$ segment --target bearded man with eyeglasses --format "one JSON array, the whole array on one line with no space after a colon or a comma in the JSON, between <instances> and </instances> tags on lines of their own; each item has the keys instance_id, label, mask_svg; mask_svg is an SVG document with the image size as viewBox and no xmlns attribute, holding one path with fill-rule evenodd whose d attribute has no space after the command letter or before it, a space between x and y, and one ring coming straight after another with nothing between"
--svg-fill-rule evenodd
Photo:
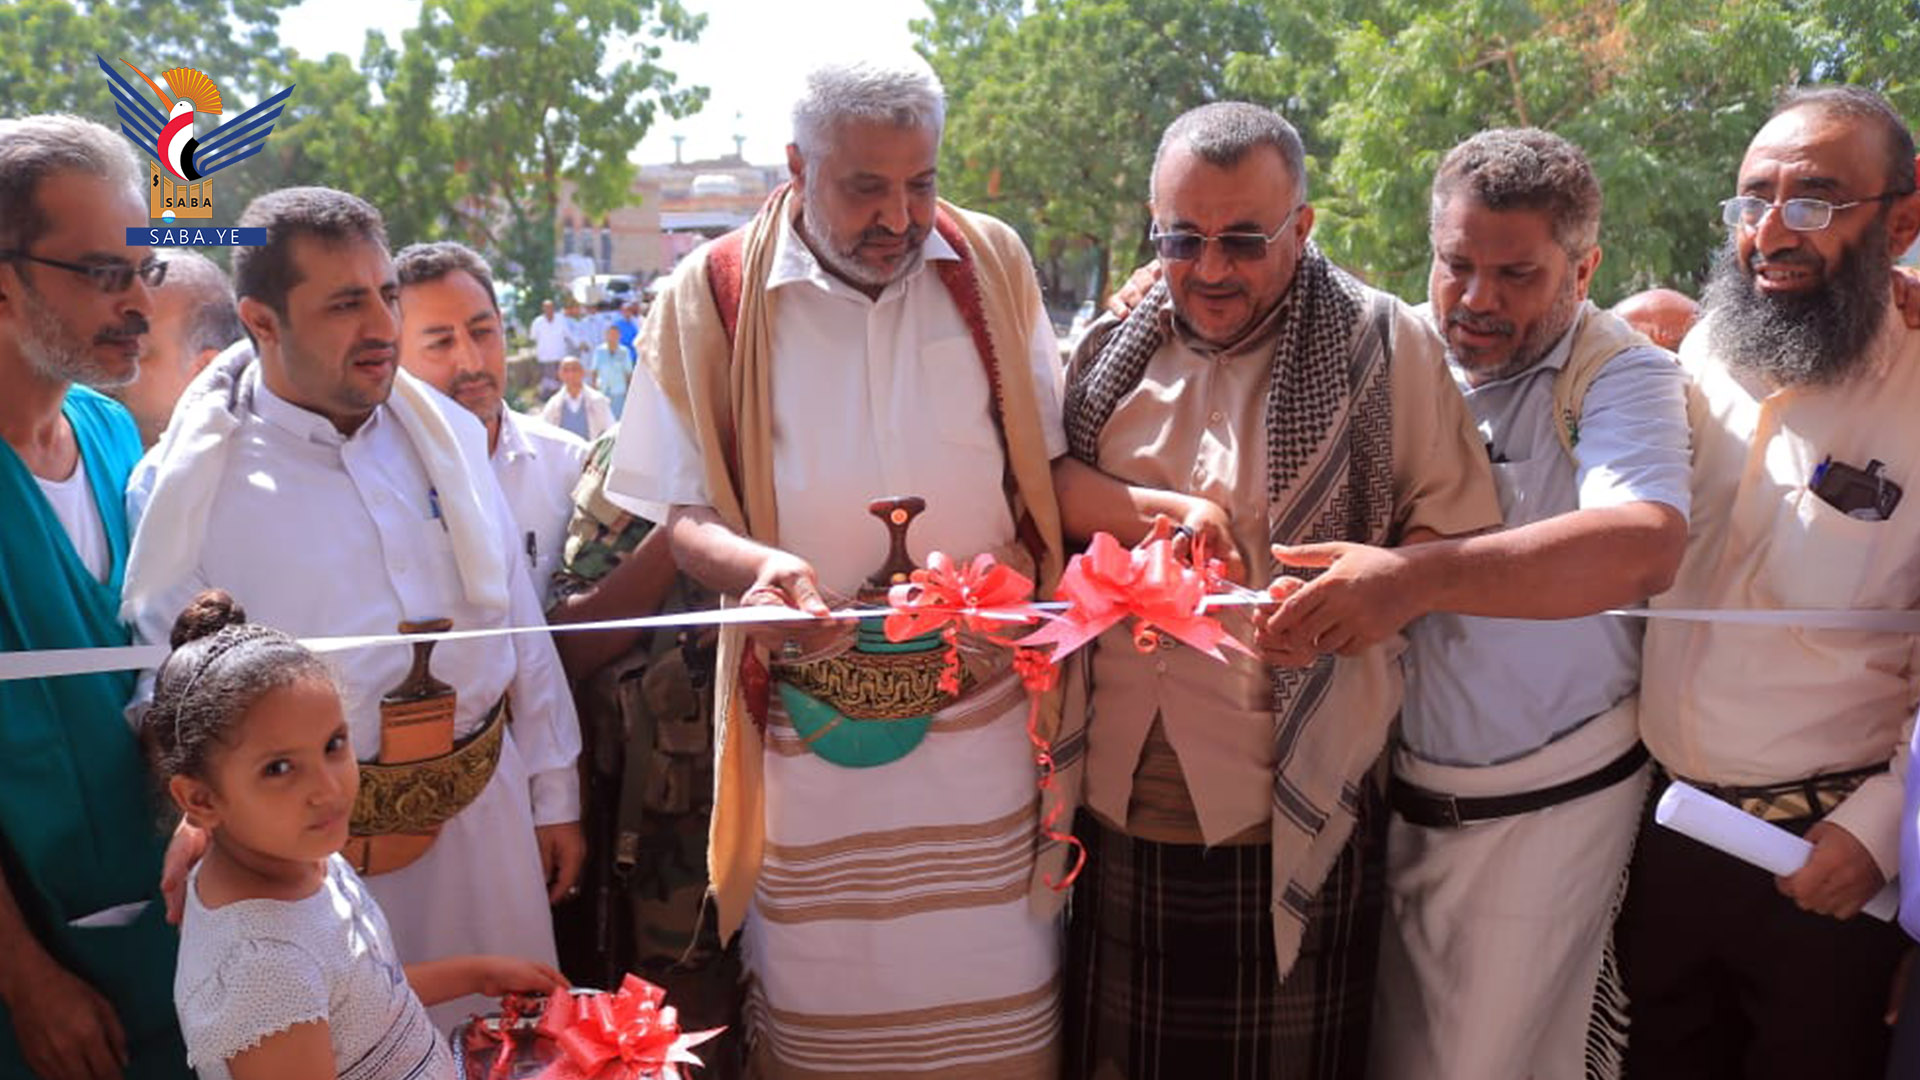
<instances>
[{"instance_id":1,"label":"bearded man with eyeglasses","mask_svg":"<svg viewBox=\"0 0 1920 1080\"><path fill-rule=\"evenodd\" d=\"M1774 624L1653 620L1645 640L1641 732L1660 769L1810 841L1811 857L1796 873L1778 878L1643 822L1619 929L1631 1018L1626 1073L1634 1078L1752 1076L1881 1077L1889 1034L1882 1020L1891 974L1904 946L1898 928L1859 913L1897 871L1903 833L1902 782L1920 676L1911 635ZM1731 230L1704 296L1704 318L1683 343L1679 357L1692 382L1693 462L1691 536L1672 589L1654 601L1655 608L1901 610L1920 608L1920 507L1903 505L1902 492L1920 481L1920 337L1890 306L1892 258L1920 236L1914 143L1908 126L1881 96L1860 87L1822 87L1791 93L1751 141L1722 217Z\"/></svg>"},{"instance_id":2,"label":"bearded man with eyeglasses","mask_svg":"<svg viewBox=\"0 0 1920 1080\"><path fill-rule=\"evenodd\" d=\"M130 634L117 615L129 535L121 494L142 447L132 416L92 388L120 386L133 380L164 267L147 248L126 246L126 228L146 223L136 164L124 140L106 128L73 117L43 116L0 121L0 524L0 652L126 645ZM134 688L131 671L0 682L0 958L0 1075L68 1079L189 1075L172 1005L175 937L158 896L163 847L139 748L121 713Z\"/></svg>"},{"instance_id":3,"label":"bearded man with eyeglasses","mask_svg":"<svg viewBox=\"0 0 1920 1080\"><path fill-rule=\"evenodd\" d=\"M1263 656L1230 655L1225 665L1186 647L1141 650L1121 631L1102 637L1093 653L1081 833L1090 855L1073 897L1067 995L1069 1076L1346 1077L1363 1073L1380 923L1384 815L1376 767L1401 696L1399 637L1338 657L1284 632L1257 635ZM1126 543L1175 534L1175 551L1221 558L1230 577L1266 583L1281 569L1271 545L1332 541L1398 545L1488 529L1501 522L1486 453L1444 362L1444 345L1426 318L1333 266L1312 244L1303 149L1294 128L1270 109L1225 102L1187 112L1163 134L1152 179L1153 240L1167 273L1126 319L1096 322L1073 356L1065 411L1070 453L1053 470L1069 534L1108 530ZM1261 621L1241 609L1222 615L1230 630L1251 642ZM1284 577L1270 587L1283 597L1302 584Z\"/></svg>"}]
</instances>

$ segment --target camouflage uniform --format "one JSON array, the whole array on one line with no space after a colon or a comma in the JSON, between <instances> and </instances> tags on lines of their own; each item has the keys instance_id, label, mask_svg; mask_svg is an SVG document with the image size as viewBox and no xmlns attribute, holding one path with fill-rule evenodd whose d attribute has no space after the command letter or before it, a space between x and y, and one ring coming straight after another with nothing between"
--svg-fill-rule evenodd
<instances>
[{"instance_id":1,"label":"camouflage uniform","mask_svg":"<svg viewBox=\"0 0 1920 1080\"><path fill-rule=\"evenodd\" d=\"M577 983L610 987L629 969L664 988L689 1031L726 1024L730 1035L739 1032L737 958L721 949L712 918L701 918L708 884L707 847L713 796L712 633L658 631L574 686L582 729L586 827L590 854L579 898L561 907L557 927L563 964ZM574 494L575 507L555 581L556 595L563 598L591 589L637 547L655 525L614 505L604 493L617 427L595 441ZM706 610L717 606L714 595L680 574L662 605L662 612ZM702 1048L708 1076L733 1076L731 1038Z\"/></svg>"}]
</instances>

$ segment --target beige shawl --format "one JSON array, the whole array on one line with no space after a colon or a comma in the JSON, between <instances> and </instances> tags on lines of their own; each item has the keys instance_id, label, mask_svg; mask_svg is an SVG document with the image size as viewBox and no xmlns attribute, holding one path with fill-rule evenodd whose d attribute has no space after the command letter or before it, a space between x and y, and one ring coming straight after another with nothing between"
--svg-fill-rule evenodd
<instances>
[{"instance_id":1,"label":"beige shawl","mask_svg":"<svg viewBox=\"0 0 1920 1080\"><path fill-rule=\"evenodd\" d=\"M677 277L644 329L640 354L702 455L712 507L734 531L774 547L779 543L772 452L771 353L773 302L766 289L781 216L795 214L798 201L791 189L781 188L746 227L741 253L741 298L735 339L729 344L704 259ZM965 243L954 246L973 260L980 307L1000 371L994 385L1015 494L1014 519L1029 516L1042 544L1038 585L1045 595L1057 581L1063 564L1060 524L1038 407L1025 357L1035 320L1046 318L1029 256L1015 233L1001 222L942 203L941 215ZM765 840L762 733L748 712L739 674L746 656L746 638L731 628L721 635L717 664L721 674L716 701L716 788L708 857L723 938L740 928L759 873ZM1041 732L1056 743L1056 761L1070 753L1048 802L1066 800L1059 819L1070 822L1077 780L1080 717L1064 730L1057 692L1043 701ZM1036 906L1057 906L1061 898L1041 880L1060 873L1067 853L1063 845L1041 840L1031 891Z\"/></svg>"}]
</instances>

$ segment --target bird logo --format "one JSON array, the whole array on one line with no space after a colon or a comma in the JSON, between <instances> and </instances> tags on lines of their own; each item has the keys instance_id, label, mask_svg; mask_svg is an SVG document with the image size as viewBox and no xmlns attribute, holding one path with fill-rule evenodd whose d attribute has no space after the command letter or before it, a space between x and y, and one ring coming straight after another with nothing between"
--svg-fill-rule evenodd
<instances>
[{"instance_id":1,"label":"bird logo","mask_svg":"<svg viewBox=\"0 0 1920 1080\"><path fill-rule=\"evenodd\" d=\"M211 197L207 177L260 152L294 89L292 85L222 123L202 139L197 137L195 124L198 115L224 116L225 104L219 87L202 70L179 66L161 72L158 83L125 58L120 62L150 87L163 107L157 109L133 83L102 57L96 56L100 69L107 75L125 136L155 161L153 216L172 222L176 207L186 217L205 217L211 210ZM177 184L199 185L189 194Z\"/></svg>"},{"instance_id":2,"label":"bird logo","mask_svg":"<svg viewBox=\"0 0 1920 1080\"><path fill-rule=\"evenodd\" d=\"M174 92L172 98L138 67L123 59L122 63L141 77L170 110L157 140L158 161L175 177L190 182L202 178L192 159L197 145L194 123L196 111L218 116L222 111L221 95L217 85L200 70L189 68L175 68L162 73L162 78Z\"/></svg>"}]
</instances>

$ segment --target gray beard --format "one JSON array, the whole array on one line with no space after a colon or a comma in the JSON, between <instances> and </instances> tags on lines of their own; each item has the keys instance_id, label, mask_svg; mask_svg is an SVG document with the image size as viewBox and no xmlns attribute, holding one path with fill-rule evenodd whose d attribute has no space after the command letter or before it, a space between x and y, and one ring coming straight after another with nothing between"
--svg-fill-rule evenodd
<instances>
[{"instance_id":1,"label":"gray beard","mask_svg":"<svg viewBox=\"0 0 1920 1080\"><path fill-rule=\"evenodd\" d=\"M1570 269L1550 311L1531 326L1506 363L1495 369L1476 369L1463 362L1450 345L1447 350L1452 364L1469 373L1471 383L1476 386L1498 381L1523 373L1543 361L1566 333L1578 316L1580 301L1577 295L1574 277ZM1456 314L1451 312L1440 316L1443 341L1448 321Z\"/></svg>"},{"instance_id":2,"label":"gray beard","mask_svg":"<svg viewBox=\"0 0 1920 1080\"><path fill-rule=\"evenodd\" d=\"M137 377L139 366L133 365L124 373L107 371L96 361L87 342L77 338L29 285L20 291L25 324L19 344L28 366L36 375L49 382L78 383L97 389L112 389L127 385Z\"/></svg>"},{"instance_id":3,"label":"gray beard","mask_svg":"<svg viewBox=\"0 0 1920 1080\"><path fill-rule=\"evenodd\" d=\"M1761 292L1749 267L1742 265L1732 239L1717 252L1702 300L1703 312L1712 315L1708 339L1714 354L1734 368L1763 376L1778 386L1806 386L1839 383L1866 363L1890 302L1891 261L1884 229L1873 228L1854 246L1844 252L1820 285L1805 295L1774 295Z\"/></svg>"},{"instance_id":4,"label":"gray beard","mask_svg":"<svg viewBox=\"0 0 1920 1080\"><path fill-rule=\"evenodd\" d=\"M920 266L924 253L923 248L916 246L909 257L892 273L878 273L856 259L842 255L839 249L841 238L832 234L824 223L829 220L822 207L816 205L817 183L810 177L803 196L801 235L817 258L838 276L867 287L881 288L903 279Z\"/></svg>"}]
</instances>

